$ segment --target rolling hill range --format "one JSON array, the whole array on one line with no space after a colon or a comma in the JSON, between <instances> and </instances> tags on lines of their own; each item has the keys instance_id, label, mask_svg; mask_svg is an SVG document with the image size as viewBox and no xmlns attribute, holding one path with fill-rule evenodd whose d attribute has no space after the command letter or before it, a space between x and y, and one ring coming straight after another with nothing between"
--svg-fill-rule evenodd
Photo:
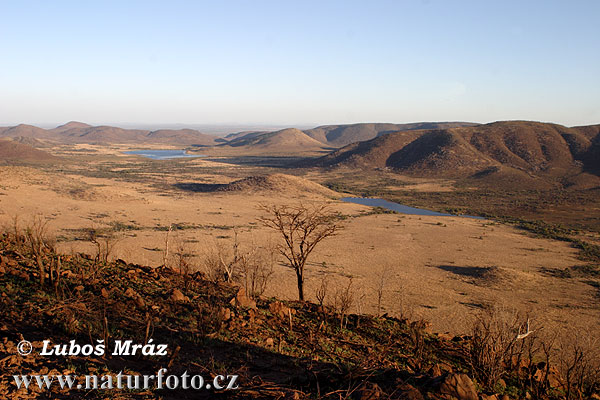
<instances>
[{"instance_id":1,"label":"rolling hill range","mask_svg":"<svg viewBox=\"0 0 600 400\"><path fill-rule=\"evenodd\" d=\"M283 153L320 152L328 149L326 145L312 138L302 131L294 128L290 128L272 132L253 132L243 136L235 138L225 143L219 144L219 147L228 148L239 148L245 151L260 152L266 154Z\"/></svg>"},{"instance_id":2,"label":"rolling hill range","mask_svg":"<svg viewBox=\"0 0 600 400\"><path fill-rule=\"evenodd\" d=\"M343 165L362 168L388 168L410 174L454 178L472 178L490 182L505 181L521 185L547 186L559 183L566 185L575 184L587 186L600 185L598 156L600 152L600 135L596 126L569 128L554 124L520 121L505 121L476 126L395 132L365 142L353 143L310 163L314 166L329 167Z\"/></svg>"},{"instance_id":3,"label":"rolling hill range","mask_svg":"<svg viewBox=\"0 0 600 400\"><path fill-rule=\"evenodd\" d=\"M0 137L8 137L12 138L23 137L68 144L81 143L131 143L140 144L147 143L189 145L211 145L215 143L216 136L204 134L198 131L190 129L178 129L174 130L166 129L153 131L137 129L126 129L109 126L93 126L83 123L73 121L49 130L23 124L12 127L0 128Z\"/></svg>"},{"instance_id":4,"label":"rolling hill range","mask_svg":"<svg viewBox=\"0 0 600 400\"><path fill-rule=\"evenodd\" d=\"M61 159L44 151L35 148L30 145L7 139L0 139L0 163L6 162L43 163L58 161Z\"/></svg>"},{"instance_id":5,"label":"rolling hill range","mask_svg":"<svg viewBox=\"0 0 600 400\"><path fill-rule=\"evenodd\" d=\"M478 124L464 122L420 122L416 123L403 124L381 123L363 123L347 125L334 125L320 126L309 130L303 131L309 136L321 142L333 147L341 147L356 142L364 141L393 132L429 129L442 129L466 126L473 126Z\"/></svg>"}]
</instances>

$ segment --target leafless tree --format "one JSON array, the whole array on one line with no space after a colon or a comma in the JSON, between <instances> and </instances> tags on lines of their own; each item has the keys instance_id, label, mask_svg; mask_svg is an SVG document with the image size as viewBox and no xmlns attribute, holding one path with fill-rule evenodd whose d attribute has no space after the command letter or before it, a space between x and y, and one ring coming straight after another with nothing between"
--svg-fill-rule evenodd
<instances>
[{"instance_id":1,"label":"leafless tree","mask_svg":"<svg viewBox=\"0 0 600 400\"><path fill-rule=\"evenodd\" d=\"M340 329L344 328L346 324L346 319L348 312L353 304L355 299L355 292L353 286L353 279L349 277L347 286L339 287L334 294L334 303L336 311L340 314Z\"/></svg>"},{"instance_id":2,"label":"leafless tree","mask_svg":"<svg viewBox=\"0 0 600 400\"><path fill-rule=\"evenodd\" d=\"M300 204L292 206L284 205L260 205L261 209L269 215L259 218L259 221L265 226L280 233L285 242L278 247L279 252L286 258L296 274L299 300L304 301L304 270L308 258L316 246L326 238L334 235L341 227L339 220L339 215L331 212L326 204L316 205L311 207Z\"/></svg>"},{"instance_id":3,"label":"leafless tree","mask_svg":"<svg viewBox=\"0 0 600 400\"><path fill-rule=\"evenodd\" d=\"M246 293L250 298L256 298L262 295L265 291L274 271L275 259L275 251L273 246L265 245L267 246L252 246L252 248L242 252L239 264L239 271L240 279L244 285Z\"/></svg>"},{"instance_id":4,"label":"leafless tree","mask_svg":"<svg viewBox=\"0 0 600 400\"><path fill-rule=\"evenodd\" d=\"M381 316L382 304L385 291L390 278L391 270L388 265L383 265L377 275L378 280L376 289L377 293L377 316Z\"/></svg>"},{"instance_id":5,"label":"leafless tree","mask_svg":"<svg viewBox=\"0 0 600 400\"><path fill-rule=\"evenodd\" d=\"M208 250L205 254L203 261L207 274L211 280L218 281L233 282L237 276L240 265L244 260L245 255L240 250L240 244L238 238L238 234L236 230L234 230L234 241L230 248L224 243L220 242L215 239L213 248Z\"/></svg>"},{"instance_id":6,"label":"leafless tree","mask_svg":"<svg viewBox=\"0 0 600 400\"><path fill-rule=\"evenodd\" d=\"M320 285L316 290L315 295L320 307L323 308L327 295L329 283L328 277L324 274L321 279Z\"/></svg>"}]
</instances>

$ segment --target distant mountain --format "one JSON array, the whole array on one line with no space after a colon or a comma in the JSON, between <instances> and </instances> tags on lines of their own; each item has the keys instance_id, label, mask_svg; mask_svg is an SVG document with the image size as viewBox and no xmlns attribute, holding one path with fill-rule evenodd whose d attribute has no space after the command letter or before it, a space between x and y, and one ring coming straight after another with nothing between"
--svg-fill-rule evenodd
<instances>
[{"instance_id":1,"label":"distant mountain","mask_svg":"<svg viewBox=\"0 0 600 400\"><path fill-rule=\"evenodd\" d=\"M363 123L347 125L331 125L323 126L303 131L309 136L321 142L334 147L341 147L352 143L369 140L385 134L402 131L430 129L441 129L468 126L473 126L478 124L464 122L420 122L416 123L403 124L381 123Z\"/></svg>"},{"instance_id":2,"label":"distant mountain","mask_svg":"<svg viewBox=\"0 0 600 400\"><path fill-rule=\"evenodd\" d=\"M30 125L25 124L21 124L16 126L0 128L0 137L26 137L40 139L52 139L56 136L52 132L41 128Z\"/></svg>"},{"instance_id":3,"label":"distant mountain","mask_svg":"<svg viewBox=\"0 0 600 400\"><path fill-rule=\"evenodd\" d=\"M598 158L600 145L600 134L595 127L568 128L560 125L525 121L505 121L469 127L395 132L364 142L351 144L311 162L312 166L339 166L344 165L362 168L388 168L411 174L455 178L467 178L489 180L506 179L523 184L527 182L543 186L551 182L561 182L569 186L570 179L583 174L588 185L600 185L600 179L596 175L599 171Z\"/></svg>"},{"instance_id":4,"label":"distant mountain","mask_svg":"<svg viewBox=\"0 0 600 400\"><path fill-rule=\"evenodd\" d=\"M67 123L59 126L51 130L54 132L62 132L74 129L82 129L89 128L92 126L91 125L80 122L75 121L71 121Z\"/></svg>"},{"instance_id":5,"label":"distant mountain","mask_svg":"<svg viewBox=\"0 0 600 400\"><path fill-rule=\"evenodd\" d=\"M299 129L292 128L282 130L273 132L255 132L234 139L219 145L221 147L231 147L238 148L242 147L246 150L258 150L271 153L274 152L285 152L289 153L296 152L300 152L321 151L325 149L326 145L310 137Z\"/></svg>"},{"instance_id":6,"label":"distant mountain","mask_svg":"<svg viewBox=\"0 0 600 400\"><path fill-rule=\"evenodd\" d=\"M60 158L26 144L7 139L0 139L0 162L6 162L13 163L11 162L41 163L58 161Z\"/></svg>"},{"instance_id":7,"label":"distant mountain","mask_svg":"<svg viewBox=\"0 0 600 400\"><path fill-rule=\"evenodd\" d=\"M29 125L20 125L13 127L0 128L0 137L9 137L14 138L19 137L46 140L62 143L133 143L137 144L150 143L155 143L179 145L211 145L215 143L216 136L204 134L198 131L190 129L182 129L172 130L168 129L151 131L139 129L126 129L109 126L93 126L80 122L72 121L62 125L48 130Z\"/></svg>"}]
</instances>

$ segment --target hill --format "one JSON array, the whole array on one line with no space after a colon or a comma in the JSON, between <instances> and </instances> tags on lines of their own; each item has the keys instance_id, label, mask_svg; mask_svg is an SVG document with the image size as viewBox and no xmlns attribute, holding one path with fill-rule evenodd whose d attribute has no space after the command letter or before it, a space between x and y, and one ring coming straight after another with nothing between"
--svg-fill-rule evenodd
<instances>
[{"instance_id":1,"label":"hill","mask_svg":"<svg viewBox=\"0 0 600 400\"><path fill-rule=\"evenodd\" d=\"M600 185L598 178L589 174L597 174L599 134L595 127L568 128L560 125L525 121L505 121L475 126L443 129L396 132L364 142L352 144L310 163L310 165L326 167L342 165L364 168L388 168L416 175L462 178L470 177L486 180L510 178L514 183L535 183L543 186L564 180L567 185L571 178L584 174L589 185Z\"/></svg>"},{"instance_id":2,"label":"hill","mask_svg":"<svg viewBox=\"0 0 600 400\"><path fill-rule=\"evenodd\" d=\"M233 139L226 143L218 145L222 147L238 148L242 147L248 150L259 151L269 153L292 153L322 151L327 147L324 144L312 138L300 130L292 128L282 130L273 132L252 133L239 137Z\"/></svg>"},{"instance_id":3,"label":"hill","mask_svg":"<svg viewBox=\"0 0 600 400\"><path fill-rule=\"evenodd\" d=\"M219 187L215 191L230 192L276 192L290 194L296 194L300 196L307 193L318 194L327 197L339 197L338 193L319 184L306 179L290 175L282 174L273 174L265 176L251 176Z\"/></svg>"},{"instance_id":4,"label":"hill","mask_svg":"<svg viewBox=\"0 0 600 400\"><path fill-rule=\"evenodd\" d=\"M51 162L60 160L61 159L41 150L35 148L28 144L20 143L16 141L5 139L0 139L0 162L8 162L12 163L16 162L35 163L40 163Z\"/></svg>"},{"instance_id":5,"label":"hill","mask_svg":"<svg viewBox=\"0 0 600 400\"><path fill-rule=\"evenodd\" d=\"M384 123L363 123L347 125L332 125L322 126L305 131L306 134L319 141L334 147L341 147L356 142L369 140L379 136L394 132L415 130L434 129L442 129L456 127L477 125L477 124L465 122L419 122L417 123L400 124Z\"/></svg>"},{"instance_id":6,"label":"hill","mask_svg":"<svg viewBox=\"0 0 600 400\"><path fill-rule=\"evenodd\" d=\"M17 126L0 128L0 137L25 138L71 144L80 143L149 143L183 145L211 145L215 143L216 136L208 135L192 129L164 129L151 131L140 129L127 129L110 126L93 126L80 122L72 121L54 128L46 130L38 127L22 124Z\"/></svg>"},{"instance_id":7,"label":"hill","mask_svg":"<svg viewBox=\"0 0 600 400\"><path fill-rule=\"evenodd\" d=\"M30 125L25 124L21 124L16 126L0 128L0 137L25 137L39 139L55 139L56 137L53 132L37 127Z\"/></svg>"}]
</instances>

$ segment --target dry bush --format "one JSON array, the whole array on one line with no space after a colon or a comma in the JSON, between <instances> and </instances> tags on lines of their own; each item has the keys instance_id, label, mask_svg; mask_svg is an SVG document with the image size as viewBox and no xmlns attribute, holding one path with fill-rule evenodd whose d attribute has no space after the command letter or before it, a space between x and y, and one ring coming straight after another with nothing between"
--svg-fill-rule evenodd
<instances>
[{"instance_id":1,"label":"dry bush","mask_svg":"<svg viewBox=\"0 0 600 400\"><path fill-rule=\"evenodd\" d=\"M237 232L235 232L234 243L229 245L214 238L214 245L210 248L205 250L202 262L205 272L209 279L215 282L223 281L228 282L233 282L237 277L239 265L241 261L240 244L239 244Z\"/></svg>"},{"instance_id":2,"label":"dry bush","mask_svg":"<svg viewBox=\"0 0 600 400\"><path fill-rule=\"evenodd\" d=\"M269 245L262 247L252 246L252 250L245 251L240 258L239 267L239 281L244 285L247 296L255 299L264 294L272 276L274 271L274 267L276 260L274 247Z\"/></svg>"},{"instance_id":3,"label":"dry bush","mask_svg":"<svg viewBox=\"0 0 600 400\"><path fill-rule=\"evenodd\" d=\"M376 289L377 299L377 316L381 316L382 304L387 285L391 277L391 269L389 265L382 266L377 275L377 285Z\"/></svg>"},{"instance_id":4,"label":"dry bush","mask_svg":"<svg viewBox=\"0 0 600 400\"><path fill-rule=\"evenodd\" d=\"M93 244L95 249L93 256L94 263L86 278L87 279L94 279L99 272L108 265L115 248L118 243L123 239L122 235L113 228L100 228L93 225L85 230L86 240Z\"/></svg>"},{"instance_id":5,"label":"dry bush","mask_svg":"<svg viewBox=\"0 0 600 400\"><path fill-rule=\"evenodd\" d=\"M597 332L585 332L577 330L571 330L560 343L557 347L557 366L564 385L563 391L567 400L573 398L580 399L587 398L600 389L600 340Z\"/></svg>"},{"instance_id":6,"label":"dry bush","mask_svg":"<svg viewBox=\"0 0 600 400\"><path fill-rule=\"evenodd\" d=\"M354 302L355 298L355 291L353 287L353 279L349 277L347 286L338 287L334 294L334 307L336 311L340 316L340 329L342 329L346 326L347 322L347 315Z\"/></svg>"},{"instance_id":7,"label":"dry bush","mask_svg":"<svg viewBox=\"0 0 600 400\"><path fill-rule=\"evenodd\" d=\"M25 236L26 242L35 260L39 273L40 285L43 287L45 283L46 269L48 267L50 279L54 276L52 269L56 264L53 261L56 254L56 239L48 233L48 220L44 218L41 214L35 214L30 223L25 229ZM15 233L18 237L17 223L15 219Z\"/></svg>"},{"instance_id":8,"label":"dry bush","mask_svg":"<svg viewBox=\"0 0 600 400\"><path fill-rule=\"evenodd\" d=\"M529 329L529 320L521 316L515 311L510 311L500 307L493 307L483 311L477 317L473 327L469 350L471 368L478 381L488 388L493 389L498 380L508 373L513 360L522 358L525 347L521 341L526 340L535 340Z\"/></svg>"},{"instance_id":9,"label":"dry bush","mask_svg":"<svg viewBox=\"0 0 600 400\"><path fill-rule=\"evenodd\" d=\"M286 258L296 274L299 300L304 302L304 268L308 258L316 246L325 238L335 235L341 227L339 214L330 211L327 204L323 203L319 205L307 206L301 204L293 206L281 205L261 205L260 209L266 212L267 216L258 219L263 225L276 231L281 235L284 243L278 247L278 251Z\"/></svg>"},{"instance_id":10,"label":"dry bush","mask_svg":"<svg viewBox=\"0 0 600 400\"><path fill-rule=\"evenodd\" d=\"M321 278L320 285L316 290L315 292L315 296L318 302L321 309L324 309L324 304L327 297L328 289L329 285L329 281L328 276L324 274Z\"/></svg>"},{"instance_id":11,"label":"dry bush","mask_svg":"<svg viewBox=\"0 0 600 400\"><path fill-rule=\"evenodd\" d=\"M259 246L255 244L245 247L240 243L238 235L234 230L234 240L232 244L221 242L214 240L214 246L205 252L203 260L204 268L208 278L216 282L221 281L237 283L244 287L247 296L254 298L261 296L265 291L273 274L276 261L276 252L275 247L268 244L263 246Z\"/></svg>"}]
</instances>

